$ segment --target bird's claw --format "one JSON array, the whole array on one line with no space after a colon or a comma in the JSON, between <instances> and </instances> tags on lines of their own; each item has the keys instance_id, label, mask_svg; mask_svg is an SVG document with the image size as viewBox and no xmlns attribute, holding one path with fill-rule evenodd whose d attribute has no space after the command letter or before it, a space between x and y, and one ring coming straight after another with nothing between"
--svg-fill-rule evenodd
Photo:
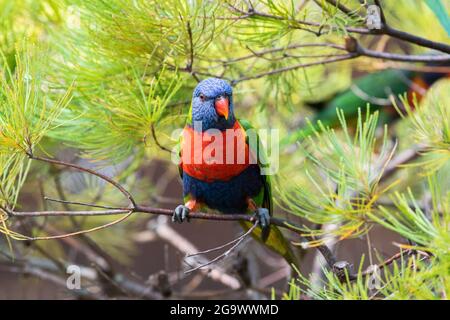
<instances>
[{"instance_id":1,"label":"bird's claw","mask_svg":"<svg viewBox=\"0 0 450 320\"><path fill-rule=\"evenodd\" d=\"M190 209L184 205L180 205L176 207L172 216L172 222L182 223L182 222L186 220L188 223L189 221L189 216Z\"/></svg>"},{"instance_id":2,"label":"bird's claw","mask_svg":"<svg viewBox=\"0 0 450 320\"><path fill-rule=\"evenodd\" d=\"M256 217L258 220L259 224L261 228L261 238L264 243L267 239L269 235L270 231L270 214L268 209L264 208L258 208L256 212Z\"/></svg>"}]
</instances>

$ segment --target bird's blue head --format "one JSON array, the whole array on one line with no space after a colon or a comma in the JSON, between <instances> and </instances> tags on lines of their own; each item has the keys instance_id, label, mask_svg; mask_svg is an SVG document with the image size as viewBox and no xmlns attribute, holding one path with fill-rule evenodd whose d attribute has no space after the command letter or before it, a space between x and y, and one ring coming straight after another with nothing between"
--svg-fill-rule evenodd
<instances>
[{"instance_id":1,"label":"bird's blue head","mask_svg":"<svg viewBox=\"0 0 450 320\"><path fill-rule=\"evenodd\" d=\"M235 122L234 109L233 111L232 89L229 83L224 80L215 78L209 78L200 82L196 87L193 93L192 104L192 122L196 121L201 122L203 131L213 128L221 130L232 128Z\"/></svg>"}]
</instances>

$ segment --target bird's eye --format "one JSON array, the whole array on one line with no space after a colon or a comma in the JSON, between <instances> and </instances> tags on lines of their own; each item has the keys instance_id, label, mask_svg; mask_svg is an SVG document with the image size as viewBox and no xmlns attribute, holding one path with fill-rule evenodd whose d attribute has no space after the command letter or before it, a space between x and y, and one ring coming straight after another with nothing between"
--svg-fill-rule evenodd
<instances>
[{"instance_id":1,"label":"bird's eye","mask_svg":"<svg viewBox=\"0 0 450 320\"><path fill-rule=\"evenodd\" d=\"M201 94L200 93L199 99L200 97L201 101L205 101L205 95Z\"/></svg>"}]
</instances>

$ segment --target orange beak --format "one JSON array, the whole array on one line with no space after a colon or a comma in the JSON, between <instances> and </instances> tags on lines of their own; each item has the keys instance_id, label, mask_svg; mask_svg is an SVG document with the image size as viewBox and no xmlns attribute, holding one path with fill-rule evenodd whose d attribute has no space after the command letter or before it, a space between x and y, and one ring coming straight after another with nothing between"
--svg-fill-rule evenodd
<instances>
[{"instance_id":1,"label":"orange beak","mask_svg":"<svg viewBox=\"0 0 450 320\"><path fill-rule=\"evenodd\" d=\"M218 115L221 116L223 116L227 121L229 114L229 102L228 98L223 96L219 96L215 101L215 109Z\"/></svg>"}]
</instances>

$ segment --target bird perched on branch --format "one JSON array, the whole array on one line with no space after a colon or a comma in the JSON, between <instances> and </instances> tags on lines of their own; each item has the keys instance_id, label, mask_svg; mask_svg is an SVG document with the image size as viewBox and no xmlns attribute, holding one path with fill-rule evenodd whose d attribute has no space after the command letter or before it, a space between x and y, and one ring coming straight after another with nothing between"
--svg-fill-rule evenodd
<instances>
[{"instance_id":1,"label":"bird perched on branch","mask_svg":"<svg viewBox=\"0 0 450 320\"><path fill-rule=\"evenodd\" d=\"M280 254L290 263L294 263L294 256L287 241L277 227L269 224L273 209L271 192L270 177L264 174L264 170L268 165L264 151L257 135L253 128L246 121L237 119L234 113L233 95L232 88L226 81L215 78L209 78L198 83L193 93L190 118L183 131L180 146L181 161L179 167L179 171L183 181L183 192L185 203L176 208L173 215L173 222L181 222L188 220L190 212L210 209L226 214L254 213L259 223L260 228L255 229L253 236L265 242L267 246ZM242 222L243 227L247 229L252 225L247 222Z\"/></svg>"},{"instance_id":2,"label":"bird perched on branch","mask_svg":"<svg viewBox=\"0 0 450 320\"><path fill-rule=\"evenodd\" d=\"M313 103L307 103L311 108L316 110L316 114L312 119L312 127L308 125L285 138L281 143L281 147L295 142L313 133L316 128L315 124L319 121L325 126L334 127L338 126L340 123L337 113L338 108L343 110L345 115L346 119L350 121L358 117L358 108L365 109L367 104L370 104L370 111L380 110L380 124L389 123L399 118L399 114L392 105L391 97L396 98L400 95L406 93L409 101L412 102L414 94L419 100L432 84L441 78L448 77L450 73L446 72L421 72L399 69L387 69L360 77L353 82L349 88L337 94L329 100ZM444 67L445 66L437 64L436 66Z\"/></svg>"}]
</instances>

